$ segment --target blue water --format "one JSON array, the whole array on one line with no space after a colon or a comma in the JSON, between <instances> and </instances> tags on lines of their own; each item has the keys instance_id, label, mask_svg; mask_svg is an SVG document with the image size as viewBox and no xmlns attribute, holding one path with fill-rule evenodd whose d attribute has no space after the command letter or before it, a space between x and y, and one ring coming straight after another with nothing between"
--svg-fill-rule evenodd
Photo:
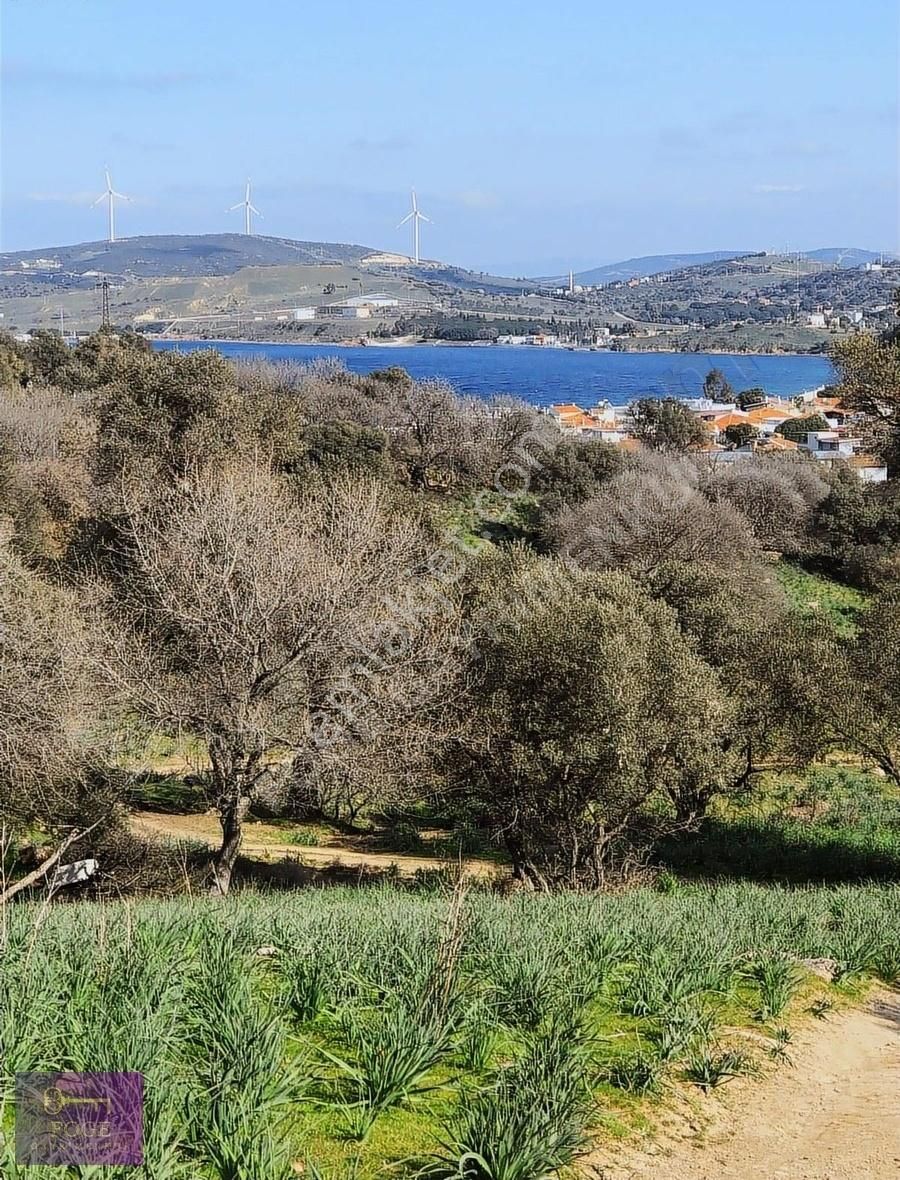
<instances>
[{"instance_id":1,"label":"blue water","mask_svg":"<svg viewBox=\"0 0 900 1180\"><path fill-rule=\"evenodd\" d=\"M495 394L515 395L537 406L570 401L586 406L602 398L621 405L641 396L700 396L704 377L713 366L719 368L738 391L758 385L771 395L794 395L830 382L836 377L829 361L821 356L718 355L664 353L582 352L526 346L408 346L323 346L211 342L167 342L156 342L156 347L184 351L213 347L231 359L265 358L270 360L306 363L328 357L339 358L352 372L363 373L398 365L418 379L444 379L459 391L484 396Z\"/></svg>"}]
</instances>

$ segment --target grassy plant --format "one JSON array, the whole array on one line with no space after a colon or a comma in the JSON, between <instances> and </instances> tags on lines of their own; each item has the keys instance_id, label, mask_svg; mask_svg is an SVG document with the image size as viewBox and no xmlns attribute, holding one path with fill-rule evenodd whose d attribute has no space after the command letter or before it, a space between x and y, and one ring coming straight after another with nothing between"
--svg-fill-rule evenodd
<instances>
[{"instance_id":1,"label":"grassy plant","mask_svg":"<svg viewBox=\"0 0 900 1180\"><path fill-rule=\"evenodd\" d=\"M321 843L318 835L315 831L311 831L307 829L300 829L290 832L286 837L286 842L293 845L305 847L316 847Z\"/></svg>"},{"instance_id":2,"label":"grassy plant","mask_svg":"<svg viewBox=\"0 0 900 1180\"><path fill-rule=\"evenodd\" d=\"M827 1019L829 1014L834 1011L834 1002L830 999L822 997L815 999L807 1011L816 1018L823 1020Z\"/></svg>"},{"instance_id":3,"label":"grassy plant","mask_svg":"<svg viewBox=\"0 0 900 1180\"><path fill-rule=\"evenodd\" d=\"M773 1041L767 1052L772 1060L789 1065L793 1064L789 1051L789 1047L793 1040L793 1035L790 1029L784 1025L774 1030Z\"/></svg>"},{"instance_id":4,"label":"grassy plant","mask_svg":"<svg viewBox=\"0 0 900 1180\"><path fill-rule=\"evenodd\" d=\"M560 1168L570 1164L587 1141L586 1131L592 1108L577 1034L572 1030L555 1030L534 1040L524 1057L501 1070L491 1086L473 1097L449 1128L444 1151L423 1172L434 1180L544 1180L557 1174Z\"/></svg>"},{"instance_id":5,"label":"grassy plant","mask_svg":"<svg viewBox=\"0 0 900 1180\"><path fill-rule=\"evenodd\" d=\"M759 1004L754 1016L759 1022L766 1022L781 1016L800 986L802 979L799 969L794 962L783 956L771 956L758 961L751 966L748 973L758 990Z\"/></svg>"},{"instance_id":6,"label":"grassy plant","mask_svg":"<svg viewBox=\"0 0 900 1180\"><path fill-rule=\"evenodd\" d=\"M6 914L0 957L0 1105L9 1128L14 1071L68 1069L140 1069L147 1077L145 1124L147 1163L137 1180L287 1180L292 1160L308 1151L328 1180L347 1180L356 1151L346 1143L347 1129L362 1135L358 1180L374 1180L445 1139L439 1167L475 1178L552 1174L553 1162L572 1154L591 1112L587 1081L597 1074L637 1098L705 1052L704 1080L721 1073L715 1026L720 1017L734 1024L750 1002L763 1009L759 983L748 980L747 965L821 958L846 964L845 977L872 970L889 979L900 943L900 891L895 884L795 888L682 883L672 894L650 888L603 896L497 896L481 891L448 899L445 886L349 888L281 894L237 893L225 906L202 897L123 904L11 905ZM812 1009L824 1018L834 1005L824 984ZM315 1053L318 1077L312 1090L306 1056ZM790 1044L776 1030L770 1044L777 1052ZM271 958L256 953L269 945L279 949Z\"/></svg>"},{"instance_id":7,"label":"grassy plant","mask_svg":"<svg viewBox=\"0 0 900 1180\"><path fill-rule=\"evenodd\" d=\"M479 998L469 1009L464 1018L458 1042L458 1053L463 1064L468 1070L480 1072L487 1068L493 1055L500 1031L493 1011L485 1001Z\"/></svg>"},{"instance_id":8,"label":"grassy plant","mask_svg":"<svg viewBox=\"0 0 900 1180\"><path fill-rule=\"evenodd\" d=\"M715 1088L732 1079L752 1073L755 1067L753 1060L748 1054L736 1050L711 1047L697 1048L690 1056L684 1071L686 1079L704 1090Z\"/></svg>"},{"instance_id":9,"label":"grassy plant","mask_svg":"<svg viewBox=\"0 0 900 1180\"><path fill-rule=\"evenodd\" d=\"M871 965L873 970L884 982L893 987L900 986L900 944L888 944L883 946L873 955Z\"/></svg>"},{"instance_id":10,"label":"grassy plant","mask_svg":"<svg viewBox=\"0 0 900 1180\"><path fill-rule=\"evenodd\" d=\"M314 1020L325 1008L329 1000L329 965L323 956L309 953L293 953L283 956L282 969L284 980L284 998L295 1018L302 1023Z\"/></svg>"},{"instance_id":11,"label":"grassy plant","mask_svg":"<svg viewBox=\"0 0 900 1180\"><path fill-rule=\"evenodd\" d=\"M608 1066L605 1072L609 1084L628 1093L645 1094L657 1090L662 1080L665 1068L665 1063L658 1053L646 1048L640 1048L634 1051L617 1058Z\"/></svg>"},{"instance_id":12,"label":"grassy plant","mask_svg":"<svg viewBox=\"0 0 900 1180\"><path fill-rule=\"evenodd\" d=\"M513 949L492 955L484 962L487 977L494 994L494 1005L499 1020L512 1028L534 1030L560 1007L564 993L559 969L545 946L527 943L517 951Z\"/></svg>"},{"instance_id":13,"label":"grassy plant","mask_svg":"<svg viewBox=\"0 0 900 1180\"><path fill-rule=\"evenodd\" d=\"M288 1060L286 1032L277 1013L254 992L252 979L233 939L225 938L206 948L198 976L191 990L193 1017L191 1058L197 1085L191 1104L202 1111L196 1142L217 1180L282 1180L291 1155L283 1126L289 1104L301 1097L309 1080L302 1061Z\"/></svg>"},{"instance_id":14,"label":"grassy plant","mask_svg":"<svg viewBox=\"0 0 900 1180\"><path fill-rule=\"evenodd\" d=\"M879 955L889 948L880 946L877 932L866 928L855 927L848 929L842 929L834 943L834 957L837 963L833 977L835 982L846 981L872 971L878 962Z\"/></svg>"},{"instance_id":15,"label":"grassy plant","mask_svg":"<svg viewBox=\"0 0 900 1180\"><path fill-rule=\"evenodd\" d=\"M627 939L613 929L588 927L580 936L570 944L572 948L568 956L566 973L567 987L577 1000L584 1004L595 1000L622 978L631 963L632 949Z\"/></svg>"},{"instance_id":16,"label":"grassy plant","mask_svg":"<svg viewBox=\"0 0 900 1180\"><path fill-rule=\"evenodd\" d=\"M424 1080L449 1050L449 1030L414 1024L402 1008L394 1008L381 1015L369 1018L353 1016L349 1022L349 1038L354 1051L354 1061L349 1061L327 1052L327 1057L350 1080L350 1094L338 1103L346 1116L353 1138L364 1139L380 1114L402 1103L412 1095L425 1090Z\"/></svg>"},{"instance_id":17,"label":"grassy plant","mask_svg":"<svg viewBox=\"0 0 900 1180\"><path fill-rule=\"evenodd\" d=\"M682 1057L698 1043L707 1043L712 1037L716 1023L716 1014L699 1003L681 1003L661 1017L656 1027L649 1031L648 1039L660 1061L669 1062Z\"/></svg>"}]
</instances>

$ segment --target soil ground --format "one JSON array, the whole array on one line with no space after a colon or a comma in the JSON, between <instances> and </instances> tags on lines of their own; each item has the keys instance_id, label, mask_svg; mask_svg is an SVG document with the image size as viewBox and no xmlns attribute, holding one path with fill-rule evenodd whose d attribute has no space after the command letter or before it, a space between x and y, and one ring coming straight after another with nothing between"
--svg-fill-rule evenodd
<instances>
[{"instance_id":1,"label":"soil ground","mask_svg":"<svg viewBox=\"0 0 900 1180\"><path fill-rule=\"evenodd\" d=\"M619 1144L594 1153L587 1162L586 1175L604 1180L896 1180L900 1175L900 995L893 993L879 995L863 1008L842 1013L823 1022L814 1021L798 1031L790 1050L794 1067L782 1065L765 1080L745 1079L673 1112L648 1146L628 1149Z\"/></svg>"},{"instance_id":2,"label":"soil ground","mask_svg":"<svg viewBox=\"0 0 900 1180\"><path fill-rule=\"evenodd\" d=\"M448 862L433 857L374 851L365 847L362 838L335 836L326 843L314 847L284 842L284 831L276 826L263 823L246 824L241 851L242 858L267 862L291 860L309 868L330 869L357 869L377 872L396 871L402 876L411 876L419 871L445 868ZM210 848L217 847L221 838L218 818L210 814L175 814L140 811L131 814L132 829L139 835L174 840L188 840L206 844ZM502 867L490 861L467 858L462 863L462 870L468 875L487 877L504 875Z\"/></svg>"}]
</instances>

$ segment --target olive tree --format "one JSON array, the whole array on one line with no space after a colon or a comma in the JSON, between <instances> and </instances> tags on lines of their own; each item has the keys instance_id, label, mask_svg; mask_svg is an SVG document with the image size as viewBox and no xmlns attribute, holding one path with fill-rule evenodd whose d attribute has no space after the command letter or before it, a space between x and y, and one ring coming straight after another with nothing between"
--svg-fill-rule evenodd
<instances>
[{"instance_id":1,"label":"olive tree","mask_svg":"<svg viewBox=\"0 0 900 1180\"><path fill-rule=\"evenodd\" d=\"M809 698L810 670L816 668L816 649L805 626L791 617L787 600L769 563L747 563L727 569L710 563L669 562L657 568L647 582L649 592L667 604L674 613L679 629L706 663L714 668L732 703L728 723L718 731L722 775L714 779L676 779L668 790L678 819L694 822L703 818L716 795L744 795L751 791L763 773L776 769L796 769L806 764L817 748L805 701Z\"/></svg>"},{"instance_id":2,"label":"olive tree","mask_svg":"<svg viewBox=\"0 0 900 1180\"><path fill-rule=\"evenodd\" d=\"M881 456L894 474L900 469L900 341L896 329L879 339L866 333L854 335L836 344L832 351L832 359L840 377L838 391L845 405L861 414L873 449Z\"/></svg>"},{"instance_id":3,"label":"olive tree","mask_svg":"<svg viewBox=\"0 0 900 1180\"><path fill-rule=\"evenodd\" d=\"M813 672L806 684L807 710L814 719L820 747L854 752L879 770L900 788L900 600L895 592L887 592L875 599L862 616L858 632L848 644L829 634L820 638L818 659L813 663Z\"/></svg>"},{"instance_id":4,"label":"olive tree","mask_svg":"<svg viewBox=\"0 0 900 1180\"><path fill-rule=\"evenodd\" d=\"M255 795L274 776L287 775L299 756L306 776L318 774L326 755L334 765L339 752L386 739L379 723L415 702L423 714L444 696L452 674L452 658L453 602L440 583L428 599L421 599L443 572L433 537L422 520L398 507L382 484L348 482L311 485L300 493L265 468L244 464L188 477L170 494L136 510L127 524L124 571L109 600L110 672L137 714L154 727L196 734L208 751L211 788L222 826L222 841L214 862L215 891L227 894L241 843L243 823Z\"/></svg>"},{"instance_id":5,"label":"olive tree","mask_svg":"<svg viewBox=\"0 0 900 1180\"><path fill-rule=\"evenodd\" d=\"M540 889L558 885L599 887L650 831L668 830L677 823L667 802L683 783L722 783L730 770L722 754L722 736L730 724L732 707L713 668L706 665L680 631L671 610L622 573L591 574L524 551L514 550L486 558L477 570L472 611L474 650L468 670L471 696L466 729L454 747L450 774L460 798L474 821L486 824L509 851L517 875Z\"/></svg>"},{"instance_id":6,"label":"olive tree","mask_svg":"<svg viewBox=\"0 0 900 1180\"><path fill-rule=\"evenodd\" d=\"M673 454L685 453L700 448L709 438L706 428L698 417L678 398L668 397L663 399L651 398L638 399L630 407L629 415L632 432L650 450Z\"/></svg>"}]
</instances>

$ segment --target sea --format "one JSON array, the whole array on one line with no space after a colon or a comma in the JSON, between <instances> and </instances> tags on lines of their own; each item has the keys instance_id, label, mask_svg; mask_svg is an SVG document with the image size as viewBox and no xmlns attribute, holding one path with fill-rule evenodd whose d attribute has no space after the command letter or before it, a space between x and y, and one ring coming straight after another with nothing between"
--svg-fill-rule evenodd
<instances>
[{"instance_id":1,"label":"sea","mask_svg":"<svg viewBox=\"0 0 900 1180\"><path fill-rule=\"evenodd\" d=\"M264 359L274 362L311 363L334 357L350 370L361 374L399 365L417 379L439 379L447 382L459 392L481 396L512 395L538 406L569 402L586 407L604 399L615 405L624 405L640 397L700 397L705 375L713 368L719 368L737 391L759 386L769 395L793 396L831 383L836 377L829 360L823 356L584 351L532 346L468 346L410 345L328 346L234 342L155 341L155 348L185 351L213 348L232 360Z\"/></svg>"}]
</instances>

